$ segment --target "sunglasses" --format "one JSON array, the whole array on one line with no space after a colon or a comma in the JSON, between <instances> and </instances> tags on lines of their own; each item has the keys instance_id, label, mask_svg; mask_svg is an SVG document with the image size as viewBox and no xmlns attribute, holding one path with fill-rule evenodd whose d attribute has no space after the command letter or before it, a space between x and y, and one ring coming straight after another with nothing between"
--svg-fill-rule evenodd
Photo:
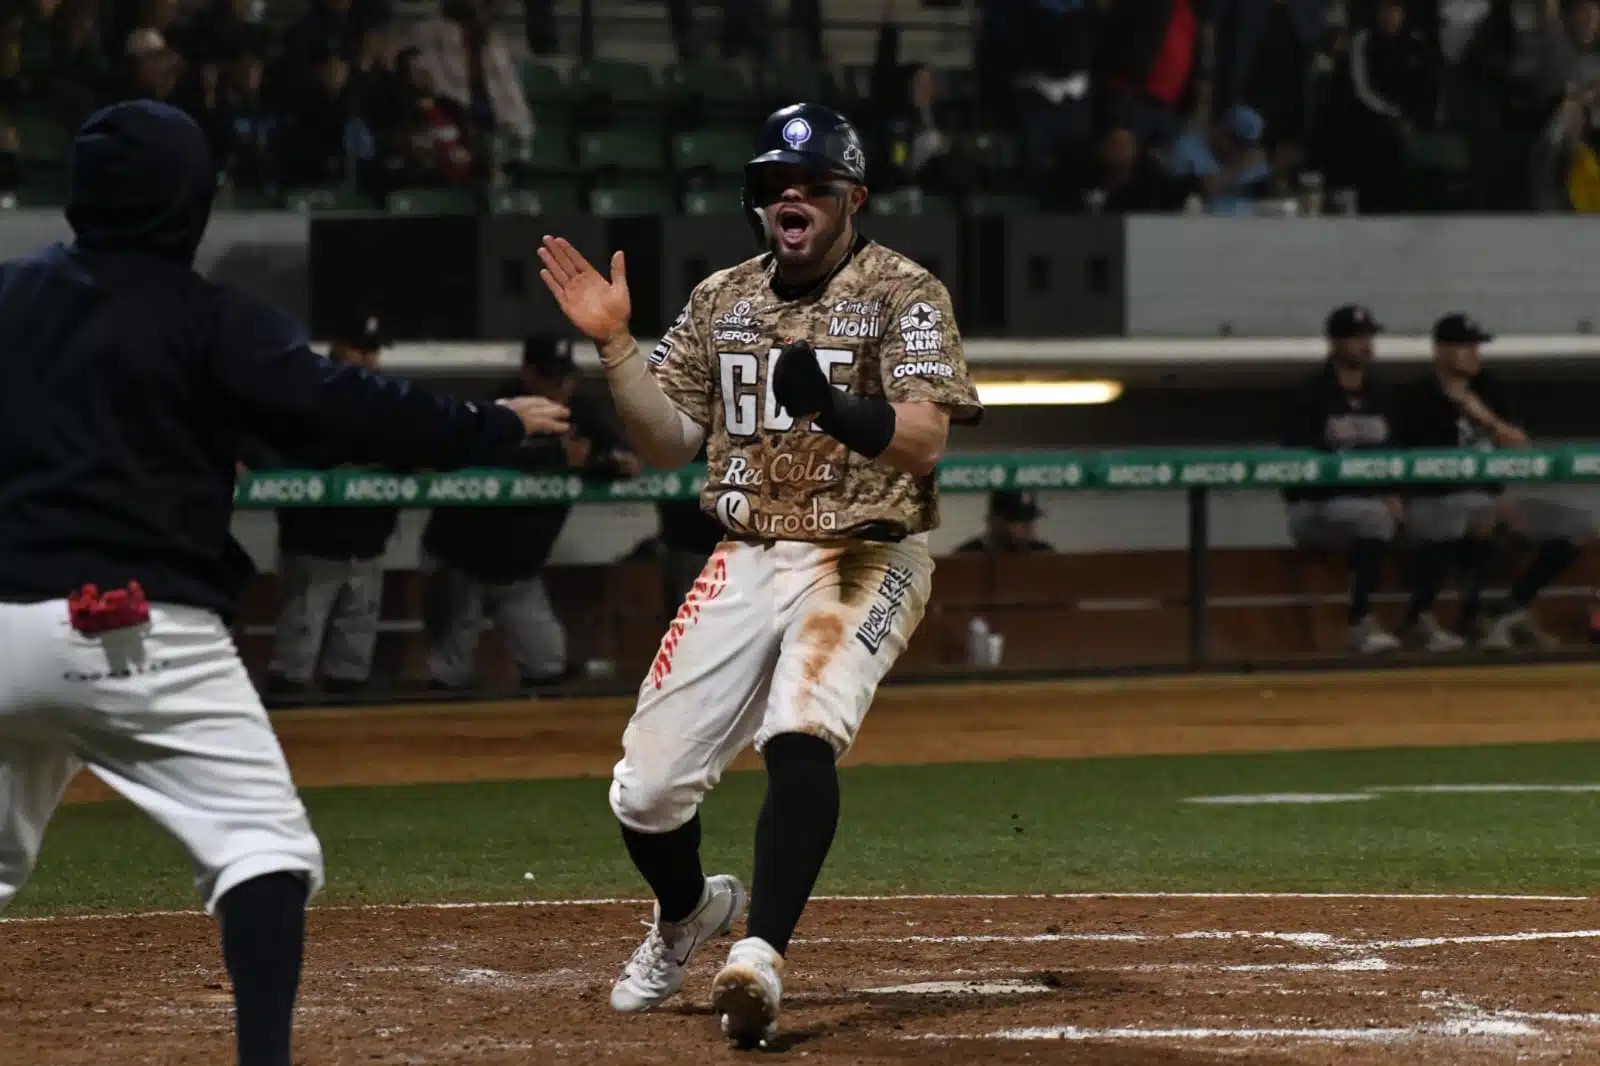
<instances>
[{"instance_id":1,"label":"sunglasses","mask_svg":"<svg viewBox=\"0 0 1600 1066\"><path fill-rule=\"evenodd\" d=\"M830 196L848 196L848 183L826 177L797 177L793 175L773 174L757 174L749 183L750 192L757 206L766 207L781 200L790 189L798 189L806 199L818 199Z\"/></svg>"}]
</instances>

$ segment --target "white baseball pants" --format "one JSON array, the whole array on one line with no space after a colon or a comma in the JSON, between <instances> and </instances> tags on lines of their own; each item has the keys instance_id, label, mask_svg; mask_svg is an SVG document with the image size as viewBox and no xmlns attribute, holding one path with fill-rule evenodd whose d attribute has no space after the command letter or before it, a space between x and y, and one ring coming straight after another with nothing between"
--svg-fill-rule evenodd
<instances>
[{"instance_id":1,"label":"white baseball pants","mask_svg":"<svg viewBox=\"0 0 1600 1066\"><path fill-rule=\"evenodd\" d=\"M227 628L215 614L195 608L153 604L148 624L87 637L71 628L65 599L31 604L0 604L0 910L4 909L33 871L45 829L72 777L85 766L184 844L193 861L196 885L209 913L230 888L275 871L300 874L313 894L323 883L323 857L280 747Z\"/></svg>"},{"instance_id":2,"label":"white baseball pants","mask_svg":"<svg viewBox=\"0 0 1600 1066\"><path fill-rule=\"evenodd\" d=\"M753 741L758 750L769 738L784 733L805 733L829 741L840 756L851 746L881 682L921 620L930 594L933 563L924 535L893 543L850 541L833 544L724 542L711 557L668 630L641 688L637 709L623 735L624 755L615 768L609 801L622 824L641 832L668 832L688 822L734 758Z\"/></svg>"}]
</instances>

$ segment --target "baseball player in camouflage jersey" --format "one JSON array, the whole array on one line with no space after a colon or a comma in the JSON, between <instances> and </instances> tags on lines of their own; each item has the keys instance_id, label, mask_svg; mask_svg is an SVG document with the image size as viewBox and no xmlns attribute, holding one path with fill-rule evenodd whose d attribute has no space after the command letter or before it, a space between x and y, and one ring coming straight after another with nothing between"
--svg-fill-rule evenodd
<instances>
[{"instance_id":1,"label":"baseball player in camouflage jersey","mask_svg":"<svg viewBox=\"0 0 1600 1066\"><path fill-rule=\"evenodd\" d=\"M613 988L611 1005L624 1013L651 1009L681 990L689 957L703 941L727 932L745 909L746 892L734 877L701 874L698 806L737 754L752 741L764 758L769 786L757 826L748 929L712 983L712 1001L724 1032L740 1044L761 1044L776 1032L785 955L834 837L840 800L835 761L851 746L880 682L923 617L933 570L926 534L939 522L934 472L952 422L975 422L981 414L945 286L916 263L856 233L853 222L866 200L864 152L854 127L828 108L799 103L769 116L746 174L745 204L765 253L705 279L652 353L642 354L628 328L630 305L623 252L613 254L609 281L562 239L544 238L542 276L571 322L596 342L615 402L641 459L657 468L679 468L707 444L708 480L702 504L728 531L671 623L642 687L609 795L629 852L657 899L654 925Z\"/></svg>"}]
</instances>

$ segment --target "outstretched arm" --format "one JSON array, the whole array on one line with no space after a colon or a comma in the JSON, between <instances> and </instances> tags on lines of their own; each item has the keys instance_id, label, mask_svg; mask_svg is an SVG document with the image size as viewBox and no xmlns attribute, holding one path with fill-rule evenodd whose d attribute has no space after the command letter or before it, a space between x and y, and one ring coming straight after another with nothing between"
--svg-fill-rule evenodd
<instances>
[{"instance_id":1,"label":"outstretched arm","mask_svg":"<svg viewBox=\"0 0 1600 1066\"><path fill-rule=\"evenodd\" d=\"M286 452L311 441L343 460L450 469L476 463L533 432L565 432L566 408L539 398L521 397L496 404L480 404L432 392L406 381L377 374L356 366L335 363L311 351L298 327L273 309L230 293L218 310L211 348L212 381L244 429Z\"/></svg>"}]
</instances>

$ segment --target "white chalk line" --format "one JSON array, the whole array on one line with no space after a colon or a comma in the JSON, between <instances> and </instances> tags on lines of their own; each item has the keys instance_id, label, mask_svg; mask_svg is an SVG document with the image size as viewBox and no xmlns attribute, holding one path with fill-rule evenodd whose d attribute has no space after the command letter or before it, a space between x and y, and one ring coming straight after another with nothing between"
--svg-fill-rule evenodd
<instances>
[{"instance_id":1,"label":"white chalk line","mask_svg":"<svg viewBox=\"0 0 1600 1066\"><path fill-rule=\"evenodd\" d=\"M1444 784L1369 786L1355 792L1272 792L1193 796L1184 798L1181 802L1194 805L1223 806L1259 806L1335 804L1368 801L1387 795L1492 795L1515 794L1600 794L1600 783L1549 784L1535 783L1464 783L1460 784Z\"/></svg>"},{"instance_id":2,"label":"white chalk line","mask_svg":"<svg viewBox=\"0 0 1600 1066\"><path fill-rule=\"evenodd\" d=\"M1423 902L1432 901L1491 901L1536 903L1587 902L1593 897L1577 895L1484 893L1248 892L1080 892L1040 894L986 894L978 893L816 896L812 902L826 903L849 902L880 903L927 901L972 902L997 901L1082 901L1108 899L1157 900L1323 900ZM315 905L308 909L314 913L428 910L432 911L613 906L649 906L655 901L643 898L599 897L595 898L445 902L429 901L421 902ZM177 910L0 917L0 924L125 920L206 916L198 909Z\"/></svg>"},{"instance_id":3,"label":"white chalk line","mask_svg":"<svg viewBox=\"0 0 1600 1066\"><path fill-rule=\"evenodd\" d=\"M970 1034L919 1034L902 1039L926 1041L998 1041L1021 1042L1046 1041L1154 1041L1179 1043L1213 1041L1234 1041L1257 1042L1277 1041L1341 1043L1370 1041L1392 1043L1418 1040L1431 1035L1441 1037L1484 1036L1537 1036L1539 1031L1530 1026L1507 1022L1495 1027L1465 1031L1462 1025L1447 1023L1430 1026L1351 1028L1151 1028L1129 1027L1094 1028L1073 1026L1017 1028Z\"/></svg>"}]
</instances>

